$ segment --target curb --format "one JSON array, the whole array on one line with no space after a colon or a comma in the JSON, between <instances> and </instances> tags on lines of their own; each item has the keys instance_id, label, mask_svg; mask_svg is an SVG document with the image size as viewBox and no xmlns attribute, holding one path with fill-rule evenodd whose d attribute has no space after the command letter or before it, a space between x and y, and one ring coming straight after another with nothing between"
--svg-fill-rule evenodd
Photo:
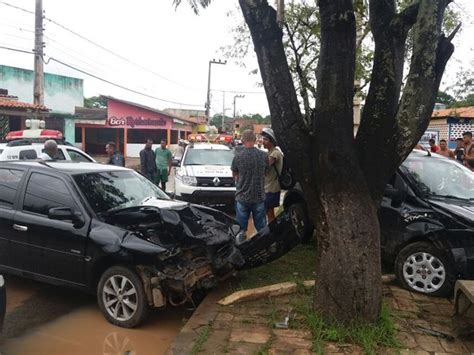
<instances>
[{"instance_id":1,"label":"curb","mask_svg":"<svg viewBox=\"0 0 474 355\"><path fill-rule=\"evenodd\" d=\"M177 336L169 349L166 353L166 355L190 354L197 339L199 338L201 329L212 323L217 315L218 304L217 303L225 294L226 284L222 283L219 288L214 290L209 294L205 298L197 308L191 317L186 323Z\"/></svg>"}]
</instances>

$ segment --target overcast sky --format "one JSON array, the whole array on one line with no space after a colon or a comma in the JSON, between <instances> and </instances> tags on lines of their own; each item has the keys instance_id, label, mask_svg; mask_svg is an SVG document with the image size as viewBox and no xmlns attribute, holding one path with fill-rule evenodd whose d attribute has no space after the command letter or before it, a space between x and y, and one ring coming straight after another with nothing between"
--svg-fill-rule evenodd
<instances>
[{"instance_id":1,"label":"overcast sky","mask_svg":"<svg viewBox=\"0 0 474 355\"><path fill-rule=\"evenodd\" d=\"M101 94L114 96L159 108L176 107L202 109L206 98L208 67L209 59L222 58L219 47L231 43L230 29L238 19L227 16L228 11L235 9L236 0L218 0L196 17L184 0L182 6L175 11L171 0L83 0L79 1L43 0L45 15L90 40L138 65L131 64L97 47L50 22L45 21L45 54L110 81L162 99L196 106L180 105L157 100L131 93L104 83L52 61L44 67L46 72L84 78L85 97ZM223 112L223 94L220 90L226 90L225 105L227 115L232 115L234 94L245 93L245 98L237 99L237 111L241 113L255 113L268 114L267 101L262 89L256 85L258 78L247 73L258 64L252 63L246 68L241 68L229 62L227 65L212 65L212 103L211 115ZM33 48L34 15L6 6L1 2L7 2L34 12L35 0L0 0L0 45L29 50ZM459 68L474 67L473 43L474 33L474 0L457 0L455 6L461 10L465 19L463 30L455 39L456 53L448 65L443 86L451 85ZM33 69L33 56L0 49L0 64Z\"/></svg>"}]
</instances>

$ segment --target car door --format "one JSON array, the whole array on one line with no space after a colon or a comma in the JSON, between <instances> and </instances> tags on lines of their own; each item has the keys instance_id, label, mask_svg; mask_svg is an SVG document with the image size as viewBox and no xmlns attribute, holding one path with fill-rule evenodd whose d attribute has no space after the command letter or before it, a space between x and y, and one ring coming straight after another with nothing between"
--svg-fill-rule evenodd
<instances>
[{"instance_id":1,"label":"car door","mask_svg":"<svg viewBox=\"0 0 474 355\"><path fill-rule=\"evenodd\" d=\"M21 264L21 259L16 257L11 257L17 253L17 248L12 249L12 243L15 243L15 232L13 228L15 211L15 203L22 178L24 174L24 170L11 168L0 168L0 265L10 267L14 267ZM24 246L18 246L20 250Z\"/></svg>"},{"instance_id":2,"label":"car door","mask_svg":"<svg viewBox=\"0 0 474 355\"><path fill-rule=\"evenodd\" d=\"M68 148L67 150L66 148L67 154L68 154L71 161L80 162L94 162L94 161L85 155L75 150Z\"/></svg>"},{"instance_id":3,"label":"car door","mask_svg":"<svg viewBox=\"0 0 474 355\"><path fill-rule=\"evenodd\" d=\"M28 245L28 262L25 266L25 271L30 272L34 275L41 275L60 280L81 284L85 284L85 249L89 222L89 218L80 201L70 180L66 177L60 177L40 172L31 172L25 187L22 206L16 214L14 220L18 235L22 236ZM69 207L75 212L79 212L86 223L79 228L71 221L55 220L48 218L48 211L54 207Z\"/></svg>"}]
</instances>

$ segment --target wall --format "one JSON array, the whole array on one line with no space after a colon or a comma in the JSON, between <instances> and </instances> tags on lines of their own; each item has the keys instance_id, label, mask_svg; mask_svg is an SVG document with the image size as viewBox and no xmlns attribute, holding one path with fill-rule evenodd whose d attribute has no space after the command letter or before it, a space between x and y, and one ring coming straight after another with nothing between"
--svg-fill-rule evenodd
<instances>
[{"instance_id":1,"label":"wall","mask_svg":"<svg viewBox=\"0 0 474 355\"><path fill-rule=\"evenodd\" d=\"M74 114L75 106L83 106L84 95L83 90L83 80L81 79L45 73L45 81L44 85L45 93L45 104L53 113L64 114ZM7 89L10 95L18 96L19 101L33 103L34 72L30 70L0 65L0 88ZM65 131L63 132L67 140L71 142L75 142L75 135L73 118L67 118L65 121Z\"/></svg>"}]
</instances>

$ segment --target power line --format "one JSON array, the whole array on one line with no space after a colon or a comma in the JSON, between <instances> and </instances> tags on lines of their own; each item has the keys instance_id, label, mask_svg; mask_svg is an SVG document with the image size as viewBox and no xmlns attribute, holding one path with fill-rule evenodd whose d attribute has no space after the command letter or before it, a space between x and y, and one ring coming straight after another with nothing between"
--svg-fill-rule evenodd
<instances>
[{"instance_id":1,"label":"power line","mask_svg":"<svg viewBox=\"0 0 474 355\"><path fill-rule=\"evenodd\" d=\"M71 65L53 57L48 57L50 58L46 62L47 65L51 61L53 61L84 74L113 86L117 87L130 92L153 99L164 102L177 105L183 106L198 107L202 107L202 105L190 104L168 100L164 99L151 95L129 88L106 79L100 77L96 75L72 65ZM13 51L30 54L34 54L33 51L29 51L21 49L4 46L0 45L0 48Z\"/></svg>"},{"instance_id":2,"label":"power line","mask_svg":"<svg viewBox=\"0 0 474 355\"><path fill-rule=\"evenodd\" d=\"M72 69L99 80L120 88L127 91L137 94L164 102L184 106L200 107L203 105L190 104L173 101L164 99L151 95L132 89L126 87L120 84L115 83L109 80L105 79L81 69L66 63L62 61L52 57L49 58L49 59L65 66Z\"/></svg>"},{"instance_id":3,"label":"power line","mask_svg":"<svg viewBox=\"0 0 474 355\"><path fill-rule=\"evenodd\" d=\"M229 90L215 89L211 89L211 91L222 92L238 94L265 94L265 92L263 91L237 91Z\"/></svg>"},{"instance_id":4,"label":"power line","mask_svg":"<svg viewBox=\"0 0 474 355\"><path fill-rule=\"evenodd\" d=\"M12 4L8 3L4 1L0 1L0 3L1 3L9 7L17 9L27 13L32 14L34 15L35 13L34 12Z\"/></svg>"},{"instance_id":5,"label":"power line","mask_svg":"<svg viewBox=\"0 0 474 355\"><path fill-rule=\"evenodd\" d=\"M193 90L200 90L200 89L186 85L168 78L140 64L136 63L121 55L112 51L105 47L91 40L77 32L58 22L48 17L44 16L44 19L49 22L76 36L89 43L114 56L130 64L135 66L156 76L164 80L179 86ZM13 8L32 14L34 14L34 12L11 4L4 1L0 0L0 3Z\"/></svg>"}]
</instances>

